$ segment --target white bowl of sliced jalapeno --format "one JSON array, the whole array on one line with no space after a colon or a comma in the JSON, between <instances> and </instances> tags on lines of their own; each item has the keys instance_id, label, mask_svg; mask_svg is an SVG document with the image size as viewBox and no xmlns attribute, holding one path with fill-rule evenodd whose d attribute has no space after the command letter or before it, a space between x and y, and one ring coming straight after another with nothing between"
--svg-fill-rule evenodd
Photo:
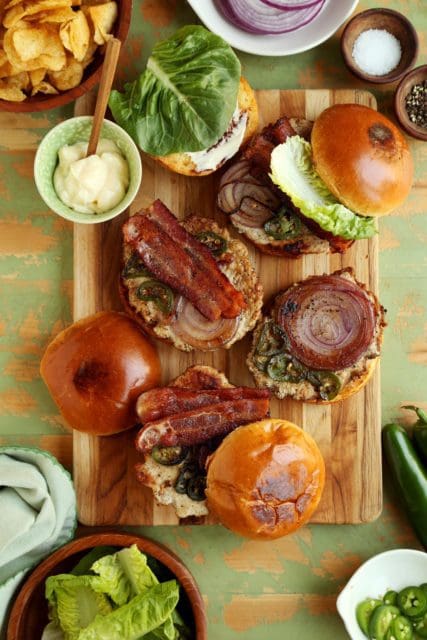
<instances>
[{"instance_id":1,"label":"white bowl of sliced jalapeno","mask_svg":"<svg viewBox=\"0 0 427 640\"><path fill-rule=\"evenodd\" d=\"M427 637L427 553L412 549L396 549L376 555L363 564L353 575L337 599L337 609L352 640L421 640Z\"/></svg>"}]
</instances>

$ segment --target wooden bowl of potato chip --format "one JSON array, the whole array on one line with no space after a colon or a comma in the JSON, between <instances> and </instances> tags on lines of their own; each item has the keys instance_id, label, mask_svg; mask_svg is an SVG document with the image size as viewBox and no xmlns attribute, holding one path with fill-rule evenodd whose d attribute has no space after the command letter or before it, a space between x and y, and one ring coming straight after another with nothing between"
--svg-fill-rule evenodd
<instances>
[{"instance_id":1,"label":"wooden bowl of potato chip","mask_svg":"<svg viewBox=\"0 0 427 640\"><path fill-rule=\"evenodd\" d=\"M106 42L113 35L123 42L128 34L133 0L6 0L0 11L1 29L3 33L3 39L0 45L0 110L16 112L27 112L40 111L62 106L76 99L88 91L99 81Z\"/></svg>"}]
</instances>

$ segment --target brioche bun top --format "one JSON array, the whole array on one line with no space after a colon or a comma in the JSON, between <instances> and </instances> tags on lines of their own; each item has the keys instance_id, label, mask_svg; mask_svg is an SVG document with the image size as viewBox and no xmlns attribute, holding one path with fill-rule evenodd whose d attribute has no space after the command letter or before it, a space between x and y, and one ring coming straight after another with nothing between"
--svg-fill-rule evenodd
<instances>
[{"instance_id":1,"label":"brioche bun top","mask_svg":"<svg viewBox=\"0 0 427 640\"><path fill-rule=\"evenodd\" d=\"M341 203L360 215L379 216L387 214L401 205L409 193L413 178L413 163L410 151L405 138L396 126L382 114L368 107L354 104L338 104L330 107L323 111L314 123L311 138L314 165L318 174Z\"/></svg>"},{"instance_id":2,"label":"brioche bun top","mask_svg":"<svg viewBox=\"0 0 427 640\"><path fill-rule=\"evenodd\" d=\"M160 362L155 348L143 334L136 323L124 314L116 312L101 312L76 322L58 334L46 349L41 362L41 375L61 413L71 427L77 430L98 435L109 435L131 428L138 420L135 407L137 398L144 391L160 384Z\"/></svg>"},{"instance_id":3,"label":"brioche bun top","mask_svg":"<svg viewBox=\"0 0 427 640\"><path fill-rule=\"evenodd\" d=\"M267 419L240 427L227 436L208 461L206 496L209 510L213 511L221 522L234 532L250 538L273 539L289 534L307 522L319 503L325 482L325 466L320 450L312 437L293 423L279 419Z\"/></svg>"}]
</instances>

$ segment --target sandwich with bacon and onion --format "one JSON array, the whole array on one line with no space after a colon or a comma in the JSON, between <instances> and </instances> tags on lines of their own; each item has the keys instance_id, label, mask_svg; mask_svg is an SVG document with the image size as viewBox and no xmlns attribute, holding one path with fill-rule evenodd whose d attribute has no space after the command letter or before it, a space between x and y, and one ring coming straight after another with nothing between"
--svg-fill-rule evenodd
<instances>
[{"instance_id":1,"label":"sandwich with bacon and onion","mask_svg":"<svg viewBox=\"0 0 427 640\"><path fill-rule=\"evenodd\" d=\"M156 200L148 209L131 217L123 226L123 261L120 282L120 293L126 311L149 333L157 338L169 342L182 351L200 350L207 351L222 347L228 348L254 327L262 307L262 289L243 243L230 237L227 231L219 227L213 220L192 216L180 222L160 200Z\"/></svg>"},{"instance_id":2,"label":"sandwich with bacon and onion","mask_svg":"<svg viewBox=\"0 0 427 640\"><path fill-rule=\"evenodd\" d=\"M136 465L137 478L143 484L151 488L158 504L174 506L179 518L208 515L205 492L206 482L206 470L205 465L207 458L219 445L225 436L241 425L264 419L269 415L270 391L244 387L233 387L224 374L211 367L198 365L189 368L166 387L159 387L140 395L136 405L136 410L142 426L136 437L136 448L142 455L142 461Z\"/></svg>"},{"instance_id":3,"label":"sandwich with bacon and onion","mask_svg":"<svg viewBox=\"0 0 427 640\"><path fill-rule=\"evenodd\" d=\"M384 310L373 293L357 280L351 267L327 275L313 276L293 285L275 297L270 312L261 318L253 335L253 344L247 359L247 363L258 387L270 389L280 400L287 397L314 403L329 403L343 400L363 388L372 375L380 353L384 325Z\"/></svg>"},{"instance_id":4,"label":"sandwich with bacon and onion","mask_svg":"<svg viewBox=\"0 0 427 640\"><path fill-rule=\"evenodd\" d=\"M218 197L218 207L229 216L233 225L262 251L272 255L295 257L309 253L344 252L355 240L369 238L377 233L377 217L387 214L399 207L406 198L411 187L413 175L413 162L407 142L397 127L383 115L367 107L355 104L339 104L328 108L313 122L301 118L284 117L266 127L248 143L239 159L226 170L220 181Z\"/></svg>"}]
</instances>

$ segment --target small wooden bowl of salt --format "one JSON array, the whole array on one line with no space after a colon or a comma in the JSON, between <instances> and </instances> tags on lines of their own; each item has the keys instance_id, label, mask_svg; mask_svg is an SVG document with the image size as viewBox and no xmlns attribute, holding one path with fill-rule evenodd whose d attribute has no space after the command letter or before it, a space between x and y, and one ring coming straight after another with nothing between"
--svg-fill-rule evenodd
<instances>
[{"instance_id":1,"label":"small wooden bowl of salt","mask_svg":"<svg viewBox=\"0 0 427 640\"><path fill-rule=\"evenodd\" d=\"M346 65L353 74L365 81L375 83L391 83L401 78L415 63L418 51L418 36L411 22L402 14L394 10L378 8L364 11L355 15L347 24L343 32L341 40L341 49Z\"/></svg>"}]
</instances>

